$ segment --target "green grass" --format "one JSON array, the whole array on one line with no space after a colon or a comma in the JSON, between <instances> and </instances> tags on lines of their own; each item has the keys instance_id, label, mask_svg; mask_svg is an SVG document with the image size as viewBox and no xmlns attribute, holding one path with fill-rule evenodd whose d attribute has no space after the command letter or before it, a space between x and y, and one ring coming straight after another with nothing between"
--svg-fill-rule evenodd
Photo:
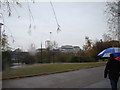
<instances>
[{"instance_id":1,"label":"green grass","mask_svg":"<svg viewBox=\"0 0 120 90\"><path fill-rule=\"evenodd\" d=\"M3 70L2 76L3 74L3 79L8 78L18 77L30 75L37 74L50 73L62 71L73 70L78 69L82 69L94 67L102 66L106 64L105 62L97 62L95 63L77 63L63 64L43 64L35 66L27 67L19 68L15 69L11 69L4 71Z\"/></svg>"}]
</instances>

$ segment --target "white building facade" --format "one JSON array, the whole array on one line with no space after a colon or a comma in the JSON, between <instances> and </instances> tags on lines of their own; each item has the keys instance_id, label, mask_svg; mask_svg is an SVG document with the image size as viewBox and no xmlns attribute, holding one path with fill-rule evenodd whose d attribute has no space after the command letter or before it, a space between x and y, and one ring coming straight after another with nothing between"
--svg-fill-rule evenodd
<instances>
[{"instance_id":1,"label":"white building facade","mask_svg":"<svg viewBox=\"0 0 120 90\"><path fill-rule=\"evenodd\" d=\"M80 51L80 47L78 46L67 45L63 45L65 46L62 46L59 48L60 52L69 53L78 53Z\"/></svg>"}]
</instances>

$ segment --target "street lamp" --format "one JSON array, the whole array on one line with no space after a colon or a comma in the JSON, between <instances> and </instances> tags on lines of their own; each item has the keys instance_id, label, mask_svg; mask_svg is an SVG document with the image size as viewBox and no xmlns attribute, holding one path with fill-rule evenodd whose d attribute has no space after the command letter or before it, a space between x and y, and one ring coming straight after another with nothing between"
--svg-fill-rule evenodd
<instances>
[{"instance_id":1,"label":"street lamp","mask_svg":"<svg viewBox=\"0 0 120 90\"><path fill-rule=\"evenodd\" d=\"M50 51L52 48L52 42L51 38L52 32L50 32Z\"/></svg>"},{"instance_id":2,"label":"street lamp","mask_svg":"<svg viewBox=\"0 0 120 90\"><path fill-rule=\"evenodd\" d=\"M42 41L41 44L41 63L43 63L42 58Z\"/></svg>"},{"instance_id":3,"label":"street lamp","mask_svg":"<svg viewBox=\"0 0 120 90\"><path fill-rule=\"evenodd\" d=\"M50 42L51 40L51 36L52 32L50 32Z\"/></svg>"}]
</instances>

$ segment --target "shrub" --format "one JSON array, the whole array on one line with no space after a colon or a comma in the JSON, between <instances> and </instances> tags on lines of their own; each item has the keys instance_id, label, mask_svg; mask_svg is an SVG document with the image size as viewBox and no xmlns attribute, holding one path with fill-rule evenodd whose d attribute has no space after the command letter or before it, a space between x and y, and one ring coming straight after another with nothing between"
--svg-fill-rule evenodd
<instances>
[{"instance_id":1,"label":"shrub","mask_svg":"<svg viewBox=\"0 0 120 90\"><path fill-rule=\"evenodd\" d=\"M2 69L4 70L10 67L12 63L11 60L11 56L10 51L3 51L2 54Z\"/></svg>"}]
</instances>

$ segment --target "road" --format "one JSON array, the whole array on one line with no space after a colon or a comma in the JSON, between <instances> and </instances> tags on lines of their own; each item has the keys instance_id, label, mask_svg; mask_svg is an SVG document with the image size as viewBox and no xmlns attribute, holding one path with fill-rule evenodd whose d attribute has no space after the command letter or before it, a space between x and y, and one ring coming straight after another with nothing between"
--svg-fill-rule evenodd
<instances>
[{"instance_id":1,"label":"road","mask_svg":"<svg viewBox=\"0 0 120 90\"><path fill-rule=\"evenodd\" d=\"M3 81L3 88L110 88L110 84L108 79L104 79L103 76L104 66L100 67L92 68L88 69L84 69L70 72L54 74L45 76L41 76L25 78L22 79L10 80ZM119 89L120 87L120 81L119 83Z\"/></svg>"}]
</instances>

